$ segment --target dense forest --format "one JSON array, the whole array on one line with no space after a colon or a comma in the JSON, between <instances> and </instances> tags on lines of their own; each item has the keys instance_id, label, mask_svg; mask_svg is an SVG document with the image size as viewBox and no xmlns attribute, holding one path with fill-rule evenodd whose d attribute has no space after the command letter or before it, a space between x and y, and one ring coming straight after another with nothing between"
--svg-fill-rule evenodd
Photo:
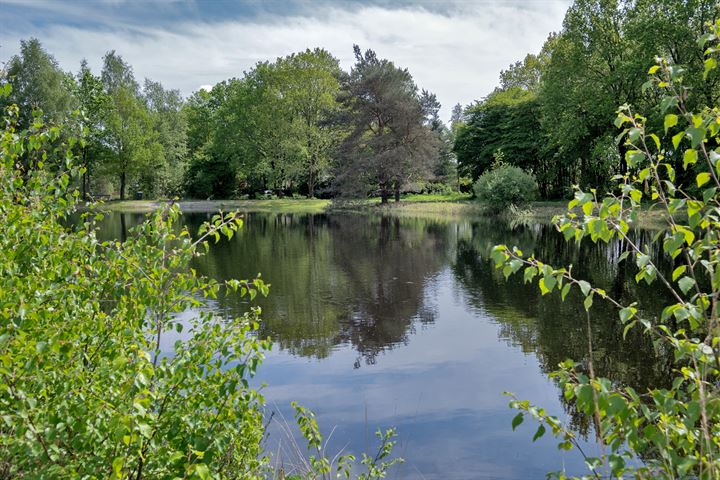
<instances>
[{"instance_id":1,"label":"dense forest","mask_svg":"<svg viewBox=\"0 0 720 480\"><path fill-rule=\"evenodd\" d=\"M77 74L64 72L36 38L21 42L20 54L10 59L4 80L13 87L6 104L17 104L23 112L41 111L49 123L70 123L86 136L81 155L86 172L82 187L84 196L117 196L124 200L129 194L156 197L229 198L268 192L281 195L323 196L381 194L384 199L411 188L423 190L431 183L450 183L454 177L449 131L437 116L440 106L435 95L417 87L408 71L355 46L356 63L349 73L341 71L337 59L323 49L308 50L258 64L242 76L218 83L210 90L199 90L188 98L147 78L142 85L135 78L132 67L114 50L104 56L101 74L92 73L84 60ZM19 126L26 129L34 119L26 113Z\"/></svg>"},{"instance_id":2,"label":"dense forest","mask_svg":"<svg viewBox=\"0 0 720 480\"><path fill-rule=\"evenodd\" d=\"M0 81L12 85L12 93L5 103L19 105L24 113L20 127L30 126L32 109L40 109L49 123L71 123L86 135L81 154L86 171L81 190L86 197L234 198L264 195L362 198L371 195L399 199L402 192L470 191L470 184L499 161L521 168L535 177L541 198L567 198L574 185L603 187L613 174L625 172L625 154L611 119L618 105L629 103L642 109L655 103L654 93L641 88L656 55L665 56L688 69L690 78L701 78L705 66L696 46L696 34L718 17L720 8L714 0L639 0L631 2L576 0L566 14L561 32L551 34L538 54L530 54L500 73L500 85L483 99L466 106L456 105L448 125L439 118L440 103L435 95L417 86L410 71L355 45L355 63L348 73L340 68L338 59L322 48L294 53L272 61L259 62L247 72L186 97L148 78L140 84L131 67L115 50L104 55L101 72L93 72L84 60L75 74L63 71L48 50L36 38L21 42L20 53L8 61ZM692 109L716 104L720 96L720 75L712 71L708 82L691 85L687 106ZM650 124L662 124L660 110L650 111Z\"/></svg>"},{"instance_id":3,"label":"dense forest","mask_svg":"<svg viewBox=\"0 0 720 480\"><path fill-rule=\"evenodd\" d=\"M720 74L711 71L707 83L703 82L704 60L696 42L698 32L707 31L707 22L712 22L720 16L720 7L716 0L652 0L620 1L576 0L565 15L562 31L550 35L538 54L530 54L500 73L500 85L484 99L464 108L457 106L453 114L454 148L461 174L475 178L491 167L497 158L531 172L536 176L541 196L545 198L564 198L571 194L573 185L603 188L614 174L625 172L625 146L615 138L619 132L611 120L619 105L629 104L650 114L649 123L654 126L663 124L662 112L656 107L657 93L643 87L649 70L658 55L688 69L687 78L694 79L686 104L691 110L716 105L720 96ZM676 154L675 163L682 165L682 159Z\"/></svg>"}]
</instances>

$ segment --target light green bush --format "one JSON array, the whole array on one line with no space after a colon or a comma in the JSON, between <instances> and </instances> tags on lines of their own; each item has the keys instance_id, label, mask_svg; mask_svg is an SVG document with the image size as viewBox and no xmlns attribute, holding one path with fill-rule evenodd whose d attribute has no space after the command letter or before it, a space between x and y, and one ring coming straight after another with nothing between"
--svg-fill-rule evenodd
<instances>
[{"instance_id":1,"label":"light green bush","mask_svg":"<svg viewBox=\"0 0 720 480\"><path fill-rule=\"evenodd\" d=\"M491 170L482 174L475 183L474 188L475 194L480 201L486 202L490 210L495 213L501 212L512 205L519 206L525 205L536 198L538 193L538 186L535 176L517 167L504 164L500 164Z\"/></svg>"}]
</instances>

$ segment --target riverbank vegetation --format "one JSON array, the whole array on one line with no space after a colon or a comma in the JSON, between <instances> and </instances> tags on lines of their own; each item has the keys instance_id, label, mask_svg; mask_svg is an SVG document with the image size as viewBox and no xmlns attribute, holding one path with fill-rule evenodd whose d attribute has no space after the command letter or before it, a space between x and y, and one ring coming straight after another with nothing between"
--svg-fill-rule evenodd
<instances>
[{"instance_id":1,"label":"riverbank vegetation","mask_svg":"<svg viewBox=\"0 0 720 480\"><path fill-rule=\"evenodd\" d=\"M64 72L37 39L23 41L18 56L11 58L0 82L13 85L11 96L2 102L21 106L20 128L30 125L32 108L42 109L47 123L71 121L75 133L85 131L86 143L79 156L86 171L80 184L84 198L142 198L238 199L274 196L293 197L399 199L407 193L470 193L480 176L490 170L497 158L534 176L541 200L572 197L572 185L608 189L607 178L627 172L626 147L614 140L616 133L609 119L618 104L628 103L645 110L652 125L663 124L652 93L640 88L656 54L665 55L687 68L692 78L702 78L704 62L696 53L694 37L718 14L717 2L706 0L639 0L631 2L576 0L566 14L562 30L550 35L538 54L529 54L500 73L500 84L493 92L468 106L455 105L448 125L439 118L440 104L436 96L416 84L409 70L356 45L353 66L345 72L335 57L320 47L257 63L252 69L184 98L179 92L150 79L136 80L132 67L112 49L104 57L101 72L93 72L84 61L76 73ZM686 103L693 108L715 105L720 97L720 76L711 70L706 82L692 84ZM671 152L676 171L683 159ZM76 108L84 114L73 120L68 114Z\"/></svg>"},{"instance_id":2,"label":"riverbank vegetation","mask_svg":"<svg viewBox=\"0 0 720 480\"><path fill-rule=\"evenodd\" d=\"M527 415L539 422L535 440L548 432L559 439L559 449L579 448L593 478L687 478L712 479L720 477L720 320L716 302L720 294L720 249L718 245L720 192L720 107L702 107L690 101L692 89L705 90L700 86L717 70L720 39L720 19L698 41L705 71L696 73L661 57L649 70L649 77L642 90L655 93L657 112L665 118L660 126L628 103L619 108L615 123L626 151L624 159L629 172L611 177L614 188L605 196L578 188L568 208L581 207L583 215L570 212L554 221L566 241L580 243L583 239L607 243L619 238L625 245L617 263L634 260L636 283L661 283L667 294L661 313L641 310L639 300L626 302L574 274L572 267L555 267L515 247L495 246L492 256L506 277L522 270L526 283L537 283L543 295L557 293L564 299L573 289L583 296L588 336L586 362L563 361L551 376L558 382L565 399L592 420L601 455L588 457L578 444L576 434L557 417L547 414L543 409L514 397L510 405L519 411L512 423L514 429ZM617 312L619 322L624 325L623 337L635 328L651 339L656 350L670 352L675 365L667 386L640 391L596 375L594 363L598 357L592 342L593 308L596 303L606 303ZM662 268L649 250L632 242L629 232L643 198L667 213L665 226L653 236L672 263L672 269ZM674 157L682 156L683 165L676 170ZM675 216L679 211L686 215L682 221ZM557 478L568 478L560 471Z\"/></svg>"},{"instance_id":3,"label":"riverbank vegetation","mask_svg":"<svg viewBox=\"0 0 720 480\"><path fill-rule=\"evenodd\" d=\"M573 185L604 190L611 186L610 177L630 171L624 156L628 149L623 142L616 141L617 131L610 120L618 106L628 102L647 114L649 125L663 125L663 114L656 104L657 96L652 90L642 88L648 71L657 55L665 56L688 71L688 108L699 110L717 105L720 94L720 74L711 70L702 82L705 70L704 59L698 54L696 36L708 32L706 22L716 20L720 14L718 2L702 0L661 0L611 1L579 0L574 2L566 14L561 31L550 35L540 51L529 54L500 73L500 85L490 95L464 108L456 107L452 128L456 136L453 148L461 174L476 179L491 167L500 151L506 163L522 168L536 176L542 198L571 198ZM682 154L670 150L672 167L683 177Z\"/></svg>"}]
</instances>

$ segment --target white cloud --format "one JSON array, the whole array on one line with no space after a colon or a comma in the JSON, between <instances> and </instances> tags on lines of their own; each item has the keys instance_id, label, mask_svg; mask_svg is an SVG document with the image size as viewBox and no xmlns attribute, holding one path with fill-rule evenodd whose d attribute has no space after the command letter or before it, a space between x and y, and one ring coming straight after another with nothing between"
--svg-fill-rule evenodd
<instances>
[{"instance_id":1,"label":"white cloud","mask_svg":"<svg viewBox=\"0 0 720 480\"><path fill-rule=\"evenodd\" d=\"M529 52L537 52L549 33L559 29L568 4L566 0L550 1L460 3L454 10L442 13L414 7L398 9L374 6L343 10L335 8L325 9L314 16L276 17L210 23L186 22L160 28L122 26L95 28L61 25L48 26L37 32L25 31L23 36L37 36L66 70L77 70L80 60L86 57L93 69L100 69L102 54L113 48L132 64L139 79L148 77L188 94L202 86L240 75L258 61L276 58L305 48L324 47L340 59L342 67L347 69L353 64L352 45L357 42L363 49L372 48L381 56L409 69L419 86L436 93L443 106L443 115L446 119L454 103L466 104L489 93L496 86L499 71ZM1 57L6 58L17 50L20 38L0 33Z\"/></svg>"}]
</instances>

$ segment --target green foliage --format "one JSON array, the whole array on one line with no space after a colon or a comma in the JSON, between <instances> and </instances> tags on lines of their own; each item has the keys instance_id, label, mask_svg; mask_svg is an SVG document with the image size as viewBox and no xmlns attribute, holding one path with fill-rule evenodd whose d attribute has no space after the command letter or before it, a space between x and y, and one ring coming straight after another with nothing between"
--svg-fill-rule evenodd
<instances>
[{"instance_id":1,"label":"green foliage","mask_svg":"<svg viewBox=\"0 0 720 480\"><path fill-rule=\"evenodd\" d=\"M75 100L72 94L72 77L61 70L53 56L47 53L36 38L20 41L20 53L9 60L7 67L7 81L12 86L12 90L5 103L0 98L0 107L4 104L17 104L20 109L19 128L27 128L32 120L32 111L36 109L42 110L47 121L54 123L69 119L69 114L75 105Z\"/></svg>"},{"instance_id":2,"label":"green foliage","mask_svg":"<svg viewBox=\"0 0 720 480\"><path fill-rule=\"evenodd\" d=\"M356 44L354 48L356 62L349 74L343 76L341 100L344 109L342 121L349 133L340 147L340 159L336 169L335 188L341 196L352 198L365 198L370 192L378 191L384 204L392 193L398 201L401 191L410 181L423 181L430 177L433 163L438 157L439 139L432 129L432 109L436 117L439 106L434 96L424 91L420 93L409 71L398 67L387 59L378 59L374 51L368 49L364 54Z\"/></svg>"},{"instance_id":3,"label":"green foliage","mask_svg":"<svg viewBox=\"0 0 720 480\"><path fill-rule=\"evenodd\" d=\"M512 87L507 90L498 90L489 96L482 102L468 109L466 114L467 122L459 128L454 146L459 168L462 173L476 179L491 168L495 153L500 150L505 152L509 163L531 172L544 179L544 173L547 167L543 161L543 155L538 141L540 105L535 94L519 87ZM549 179L542 183L544 194L551 188Z\"/></svg>"},{"instance_id":4,"label":"green foliage","mask_svg":"<svg viewBox=\"0 0 720 480\"><path fill-rule=\"evenodd\" d=\"M512 205L521 206L526 204L536 198L538 187L534 176L515 166L500 163L493 169L481 175L474 185L475 196L481 201L486 202L491 211L498 213L508 208Z\"/></svg>"},{"instance_id":5,"label":"green foliage","mask_svg":"<svg viewBox=\"0 0 720 480\"><path fill-rule=\"evenodd\" d=\"M653 129L647 118L626 105L618 110L615 125L620 128L628 172L611 178L616 188L602 199L595 190L578 190L565 215L554 222L567 241L609 242L619 237L626 248L619 261L635 260L636 282L661 283L667 291L667 302L659 318L639 309L637 303L622 304L607 292L573 276L571 268L556 268L515 248L496 246L491 255L506 277L523 269L525 282L537 282L543 296L559 290L562 300L573 288L583 295L588 332L592 330L592 309L595 302L604 301L616 309L625 334L636 327L651 338L657 350L672 352L675 363L671 387L641 392L596 376L593 367L593 346L589 336L587 365L566 360L553 375L563 390L564 398L591 419L603 453L597 458L585 457L593 478L720 478L720 329L716 301L720 293L720 209L720 161L720 109L706 107L691 111L687 104L689 86L697 85L697 74L709 78L716 70L720 39L720 20L700 40L708 72L693 72L660 58L649 70L650 78L642 88L658 99L657 109L664 115L663 125ZM672 274L658 267L649 251L636 245L628 234L635 222L641 201L665 212L665 225L654 238L675 264ZM560 440L560 449L579 447L575 433L558 419L526 401L512 400L511 407L521 410L513 421L513 429L528 415L540 423L535 439L549 431ZM684 189L677 183L679 176L672 159L676 152L683 152L685 174L692 173L696 190Z\"/></svg>"},{"instance_id":6,"label":"green foliage","mask_svg":"<svg viewBox=\"0 0 720 480\"><path fill-rule=\"evenodd\" d=\"M151 118L152 128L156 135L157 141L162 148L162 154L156 156L153 160L152 168L145 171L141 177L141 187L144 193L152 197L173 197L182 193L184 176L186 167L187 147L187 120L182 109L184 102L179 90L166 90L161 83L146 79L144 87L143 96L147 109Z\"/></svg>"},{"instance_id":7,"label":"green foliage","mask_svg":"<svg viewBox=\"0 0 720 480\"><path fill-rule=\"evenodd\" d=\"M501 148L509 154L510 161L523 160L517 165L536 175L543 198L556 198L571 195L573 185L604 191L612 185L608 180L612 175L626 173L625 144L613 142L616 132L609 121L619 103L631 103L645 111L650 125L662 125L663 116L655 103L655 97L640 89L652 58L660 53L688 69L686 106L693 109L716 105L720 96L720 74L714 69L705 70L706 64L695 48L694 36L705 28L705 21L720 16L720 3L702 0L642 0L630 2L611 0L575 0L566 13L561 31L550 35L538 55L530 55L501 72L499 88L480 103L467 107L465 122L459 122L454 147L461 173L476 179L491 166L493 152ZM675 152L668 152L677 170L683 163ZM680 172L679 183L689 183L693 177Z\"/></svg>"},{"instance_id":8,"label":"green foliage","mask_svg":"<svg viewBox=\"0 0 720 480\"><path fill-rule=\"evenodd\" d=\"M92 187L92 177L100 167L100 160L104 152L102 123L107 117L111 106L110 98L105 91L101 79L92 72L84 60L75 82L75 94L82 117L80 129L84 135L85 142L82 147L79 156L79 164L84 170L82 181L82 195L84 200L88 200Z\"/></svg>"},{"instance_id":9,"label":"green foliage","mask_svg":"<svg viewBox=\"0 0 720 480\"><path fill-rule=\"evenodd\" d=\"M327 458L322 436L313 412L293 402L292 406L295 410L295 418L302 434L306 440L308 449L311 453L300 478L308 480L339 478L350 478L353 474L353 467L355 460L355 456L351 454L337 455L332 459ZM380 441L380 445L376 454L372 457L363 452L361 463L367 470L353 478L360 480L378 480L386 477L388 469L394 465L403 462L402 457L390 458L396 443L393 439L396 435L395 429L389 429L384 432L378 430L375 434Z\"/></svg>"},{"instance_id":10,"label":"green foliage","mask_svg":"<svg viewBox=\"0 0 720 480\"><path fill-rule=\"evenodd\" d=\"M188 105L191 163L187 178L189 195L197 197L228 197L240 194L253 194L266 189L296 191L304 185L309 197L314 197L316 189L329 181L330 154L340 139L338 128L327 120L336 113L340 71L337 59L321 48L301 52L277 59L274 63L260 62L240 79L234 79L218 85L210 92L199 92L191 98Z\"/></svg>"},{"instance_id":11,"label":"green foliage","mask_svg":"<svg viewBox=\"0 0 720 480\"><path fill-rule=\"evenodd\" d=\"M238 318L219 317L203 305L206 300L251 302L258 294L268 296L269 286L258 277L250 281L233 279L213 280L201 276L190 266L207 252L210 242L233 237L243 225L239 215L218 213L194 233L179 225L180 207L171 204L151 214L122 241L98 241L96 222L103 219L92 207L76 227L69 217L76 209L80 194L72 185L85 169L73 165L76 147L85 148L85 141L64 135L63 128L46 126L37 112L28 130L18 130L19 108L8 106L0 144L0 217L3 227L0 244L0 474L4 478L133 478L244 479L273 476L261 446L264 437L263 396L249 385L271 344L258 334L260 308L254 307ZM312 453L303 478L329 478L335 476L365 480L384 478L389 468L402 459L392 459L394 429L376 433L381 442L375 457L364 455L361 462L366 471L355 476L353 454L329 459L324 455L323 439L312 412L293 403L298 423ZM46 163L49 152L66 160L61 170L48 169ZM27 171L18 159L28 158L35 167Z\"/></svg>"},{"instance_id":12,"label":"green foliage","mask_svg":"<svg viewBox=\"0 0 720 480\"><path fill-rule=\"evenodd\" d=\"M103 136L102 143L106 146L103 164L105 172L114 175L118 178L120 200L124 200L129 181L139 181L142 175L151 177L153 183L157 180L155 176L165 162L163 146L160 142L160 134L155 128L152 116L143 101L131 67L115 52L110 52L104 56L104 64L101 78L111 106L103 122ZM147 178L143 183L148 186Z\"/></svg>"},{"instance_id":13,"label":"green foliage","mask_svg":"<svg viewBox=\"0 0 720 480\"><path fill-rule=\"evenodd\" d=\"M47 150L62 133L57 127L48 128L37 115L28 131L17 130L18 108L8 108L0 144L0 221L4 227L0 240L0 470L6 478L255 478L262 474L265 462L259 445L263 435L262 396L247 385L270 343L254 336L260 310L254 308L240 318L219 318L201 307L204 299L225 295L253 296L269 292L262 280L217 282L196 275L189 263L207 248L207 241L233 236L243 222L235 215L217 215L194 236L178 225L179 209L174 205L154 213L122 243L97 241L95 223L100 217L90 212L79 227L68 227L68 214L74 210L79 194L69 185L83 171L73 166L72 147L79 143L70 137L62 147L67 160L61 172L46 169ZM18 170L18 158L29 155L36 159L34 170Z\"/></svg>"}]
</instances>

